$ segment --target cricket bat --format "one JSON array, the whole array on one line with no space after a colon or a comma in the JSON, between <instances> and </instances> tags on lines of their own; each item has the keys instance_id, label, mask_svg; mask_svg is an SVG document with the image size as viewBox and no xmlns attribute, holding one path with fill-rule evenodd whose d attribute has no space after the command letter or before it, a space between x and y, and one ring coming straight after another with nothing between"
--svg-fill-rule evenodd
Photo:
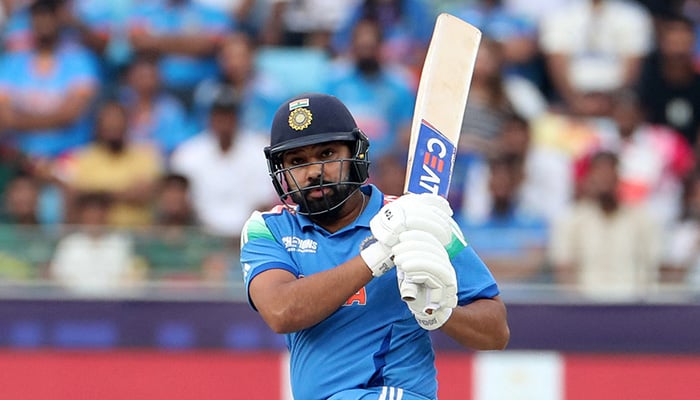
<instances>
[{"instance_id":1,"label":"cricket bat","mask_svg":"<svg viewBox=\"0 0 700 400\"><path fill-rule=\"evenodd\" d=\"M481 36L481 32L477 28L450 14L443 13L438 16L424 63L418 87L411 129L404 189L404 193L423 193L428 192L447 197L465 109ZM404 300L414 300L418 289L410 284L401 290Z\"/></svg>"}]
</instances>

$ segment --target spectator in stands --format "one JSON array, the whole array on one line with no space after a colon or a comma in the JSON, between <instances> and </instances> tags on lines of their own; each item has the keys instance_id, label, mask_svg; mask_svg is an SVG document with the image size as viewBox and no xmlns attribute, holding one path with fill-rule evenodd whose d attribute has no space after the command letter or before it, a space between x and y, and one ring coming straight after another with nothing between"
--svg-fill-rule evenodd
<instances>
[{"instance_id":1,"label":"spectator in stands","mask_svg":"<svg viewBox=\"0 0 700 400\"><path fill-rule=\"evenodd\" d=\"M459 153L463 154L473 152L487 153L494 150L495 138L501 130L506 119L513 111L513 104L506 90L506 84L502 74L503 59L502 46L497 42L487 39L483 39L476 61L473 77L470 87L469 100L466 107L462 125L462 136L460 141Z\"/></svg>"},{"instance_id":2,"label":"spectator in stands","mask_svg":"<svg viewBox=\"0 0 700 400\"><path fill-rule=\"evenodd\" d=\"M244 33L236 33L226 37L217 55L220 72L218 76L209 78L198 84L194 93L194 110L197 127L203 130L207 125L210 108L217 94L222 90L233 90L246 100L240 103L240 131L246 134L266 135L272 123L272 119L278 105L285 100L281 96L286 93L282 83L275 77L260 70L255 66L256 48L251 38Z\"/></svg>"},{"instance_id":3,"label":"spectator in stands","mask_svg":"<svg viewBox=\"0 0 700 400\"><path fill-rule=\"evenodd\" d=\"M623 90L615 93L612 99L612 129L600 128L597 132L599 136L599 142L592 152L602 149L617 153L619 160L619 179L620 201L626 204L645 206L663 228L667 228L670 222L678 217L682 186L682 181L686 174L694 167L694 159L691 147L679 133L665 126L652 124L645 121L645 116L641 107L639 95L630 90Z\"/></svg>"},{"instance_id":4,"label":"spectator in stands","mask_svg":"<svg viewBox=\"0 0 700 400\"><path fill-rule=\"evenodd\" d=\"M449 200L458 213L464 202L472 201L462 195L470 196L466 186L473 187L474 183L469 182L471 171L477 171L483 177L488 171L486 159L484 157L497 150L497 138L509 116L518 111L533 118L545 108L544 100L531 83L524 83L531 88L525 96L517 90L513 91L513 82L527 80L514 76L507 79L503 74L503 58L502 45L485 37L481 43L470 88L470 95L464 113L459 144L455 164ZM482 197L486 194L486 179L480 181L482 191L477 194ZM487 210L480 207L480 211Z\"/></svg>"},{"instance_id":5,"label":"spectator in stands","mask_svg":"<svg viewBox=\"0 0 700 400\"><path fill-rule=\"evenodd\" d=\"M15 279L27 279L41 276L48 264L53 252L53 241L39 225L38 206L40 183L30 175L20 174L11 179L3 195L0 210L0 280Z\"/></svg>"},{"instance_id":6,"label":"spectator in stands","mask_svg":"<svg viewBox=\"0 0 700 400\"><path fill-rule=\"evenodd\" d=\"M489 266L490 270L499 281L520 282L531 280L540 277L545 263L545 253L548 237L547 221L540 215L530 213L522 208L519 199L519 194L524 176L524 160L519 154L506 152L489 157L489 169L488 188L491 201L491 206L487 215L480 219L464 218L464 214L458 218L470 243Z\"/></svg>"},{"instance_id":7,"label":"spectator in stands","mask_svg":"<svg viewBox=\"0 0 700 400\"><path fill-rule=\"evenodd\" d=\"M35 47L30 51L3 54L0 72L0 129L3 133L1 140L8 142L32 157L54 158L62 153L80 146L89 140L89 110L98 88L97 74L89 54L80 48L59 46L60 24L57 2L41 0L30 5L32 31Z\"/></svg>"},{"instance_id":8,"label":"spectator in stands","mask_svg":"<svg viewBox=\"0 0 700 400\"><path fill-rule=\"evenodd\" d=\"M414 103L415 94L411 88L411 83L405 70L396 64L384 63L380 53L383 40L381 27L376 20L365 19L358 22L354 29L351 50L346 59L340 59L334 63L325 92L341 99L354 115L358 125L368 136L372 144L371 159L378 159L399 146L407 148Z\"/></svg>"},{"instance_id":9,"label":"spectator in stands","mask_svg":"<svg viewBox=\"0 0 700 400\"><path fill-rule=\"evenodd\" d=\"M168 173L161 178L157 193L155 204L155 210L154 225L162 227L173 227L196 226L196 220L194 211L191 200L190 183L186 176L174 173Z\"/></svg>"},{"instance_id":10,"label":"spectator in stands","mask_svg":"<svg viewBox=\"0 0 700 400\"><path fill-rule=\"evenodd\" d=\"M152 280L185 280L198 281L207 280L212 272L226 271L228 263L227 252L233 249L234 243L217 236L206 233L198 227L192 203L189 180L183 175L169 172L161 179L155 203L155 221L153 226L145 230L141 230L136 233L136 252L147 264Z\"/></svg>"},{"instance_id":11,"label":"spectator in stands","mask_svg":"<svg viewBox=\"0 0 700 400\"><path fill-rule=\"evenodd\" d=\"M29 175L18 175L9 182L6 192L4 192L4 202L0 216L0 224L35 225L39 225L38 212L38 204L40 185L38 181Z\"/></svg>"},{"instance_id":12,"label":"spectator in stands","mask_svg":"<svg viewBox=\"0 0 700 400\"><path fill-rule=\"evenodd\" d=\"M507 74L516 74L529 80L533 83L542 87L544 76L538 65L539 48L537 42L537 25L535 21L508 8L502 0L485 0L476 2L461 2L457 5L445 10L470 23L482 31L484 37L497 42L501 45L503 54L504 66L503 72Z\"/></svg>"},{"instance_id":13,"label":"spectator in stands","mask_svg":"<svg viewBox=\"0 0 700 400\"><path fill-rule=\"evenodd\" d=\"M698 150L699 144L697 140L700 128L700 74L696 71L694 56L696 41L693 21L681 16L670 16L662 19L659 25L660 29L658 33L658 49L647 61L645 70L639 85L640 89L640 96L650 122L669 126L682 133L688 142Z\"/></svg>"},{"instance_id":14,"label":"spectator in stands","mask_svg":"<svg viewBox=\"0 0 700 400\"><path fill-rule=\"evenodd\" d=\"M30 174L34 167L33 163L22 153L16 149L9 146L0 144L0 193L4 193L10 182L15 176L22 174Z\"/></svg>"},{"instance_id":15,"label":"spectator in stands","mask_svg":"<svg viewBox=\"0 0 700 400\"><path fill-rule=\"evenodd\" d=\"M128 115L128 128L129 140L134 143L145 143L159 149L165 159L174 149L174 148L190 136L191 128L189 124L187 111L179 99L168 93L162 87L157 63L158 59L154 53L137 55L130 64L126 72L126 84L122 89L120 95L120 101L126 108Z\"/></svg>"},{"instance_id":16,"label":"spectator in stands","mask_svg":"<svg viewBox=\"0 0 700 400\"><path fill-rule=\"evenodd\" d=\"M118 102L110 101L100 107L97 117L95 129L96 142L76 152L68 166L64 176L68 189L69 197L73 198L78 191L102 191L109 194L113 203L109 210L108 224L124 227L148 225L152 220L151 204L153 197L153 190L161 174L163 162L157 150L149 145L130 142L127 130L127 112Z\"/></svg>"},{"instance_id":17,"label":"spectator in stands","mask_svg":"<svg viewBox=\"0 0 700 400\"><path fill-rule=\"evenodd\" d=\"M420 73L425 55L433 30L435 18L435 13L426 1L420 0L361 0L355 5L334 35L332 44L336 54L344 54L351 48L356 27L361 19L373 19L379 22L383 36L380 54L384 62L405 65L417 78Z\"/></svg>"},{"instance_id":18,"label":"spectator in stands","mask_svg":"<svg viewBox=\"0 0 700 400\"><path fill-rule=\"evenodd\" d=\"M153 227L136 232L136 253L147 263L152 280L184 280L199 281L207 279L210 273L216 271L225 271L227 267L226 252L231 250L234 243L229 243L222 238L204 232L196 226L196 219L191 200L190 183L184 175L169 172L161 179L155 205L155 218Z\"/></svg>"},{"instance_id":19,"label":"spectator in stands","mask_svg":"<svg viewBox=\"0 0 700 400\"><path fill-rule=\"evenodd\" d=\"M330 43L332 35L338 28L356 2L355 0L337 0L333 1L319 0L271 0L269 5L268 16L265 21L260 36L264 45L273 46L302 47L312 47L325 50L330 49Z\"/></svg>"},{"instance_id":20,"label":"spectator in stands","mask_svg":"<svg viewBox=\"0 0 700 400\"><path fill-rule=\"evenodd\" d=\"M584 0L570 3L547 15L542 22L540 33L540 46L545 56L548 71L558 99L567 108L578 114L593 115L605 114L606 103L597 95L637 84L639 77L643 59L651 49L653 41L653 27L651 18L642 5L620 0Z\"/></svg>"},{"instance_id":21,"label":"spectator in stands","mask_svg":"<svg viewBox=\"0 0 700 400\"><path fill-rule=\"evenodd\" d=\"M218 95L211 108L208 128L180 145L173 154L170 160L171 171L186 176L191 184L193 204L199 223L210 233L233 238L238 236L249 214L255 209L266 208L277 202L277 196L270 186L258 184L270 179L267 173L266 162L262 150L268 142L258 136L241 134L238 127L238 113L240 109L240 100L236 93L226 90Z\"/></svg>"},{"instance_id":22,"label":"spectator in stands","mask_svg":"<svg viewBox=\"0 0 700 400\"><path fill-rule=\"evenodd\" d=\"M123 290L128 289L130 285L144 277L144 271L139 269L134 256L132 239L124 234L113 230L108 225L108 219L111 195L101 192L85 192L77 197L76 204L78 211L77 230L63 237L58 244L50 268L51 276L62 286L78 295L91 296L107 296L119 294Z\"/></svg>"},{"instance_id":23,"label":"spectator in stands","mask_svg":"<svg viewBox=\"0 0 700 400\"><path fill-rule=\"evenodd\" d=\"M641 299L655 287L661 256L661 232L651 216L645 209L621 203L618 193L618 157L612 152L599 152L592 157L584 178L582 197L575 202L569 212L556 223L551 234L549 256L555 271L557 282L564 285L571 285L586 297L602 300L614 300L629 301Z\"/></svg>"},{"instance_id":24,"label":"spectator in stands","mask_svg":"<svg viewBox=\"0 0 700 400\"><path fill-rule=\"evenodd\" d=\"M534 142L529 122L512 113L506 119L494 141L495 155L501 154L523 160L523 178L517 194L518 206L526 213L544 218L549 225L568 208L573 198L573 166L570 157L559 149ZM477 221L486 218L493 206L492 195L489 190L490 170L488 166L489 154L478 156L472 156L466 175L461 209L466 218ZM541 195L547 193L546 197Z\"/></svg>"},{"instance_id":25,"label":"spectator in stands","mask_svg":"<svg viewBox=\"0 0 700 400\"><path fill-rule=\"evenodd\" d=\"M217 69L215 54L223 38L235 28L235 22L225 13L217 9L208 7L193 0L155 0L157 1L137 2L127 20L130 43L135 52L156 52L162 56L159 66L165 88L179 96L189 108L191 98L191 91L199 81L216 74Z\"/></svg>"},{"instance_id":26,"label":"spectator in stands","mask_svg":"<svg viewBox=\"0 0 700 400\"><path fill-rule=\"evenodd\" d=\"M684 183L684 190L682 200L682 213L669 231L668 239L665 243L663 266L661 272L661 281L668 283L683 283L694 289L700 289L700 173L696 171L688 175Z\"/></svg>"},{"instance_id":27,"label":"spectator in stands","mask_svg":"<svg viewBox=\"0 0 700 400\"><path fill-rule=\"evenodd\" d=\"M5 11L8 19L3 27L0 39L5 50L11 52L17 52L28 51L34 48L36 44L32 32L31 7L41 2L52 3L51 6L56 8L60 26L60 46L85 46L100 54L106 45L107 33L106 29L111 25L108 10L103 4L104 2L96 2L89 0L34 0L30 1L16 0L9 0L5 2L8 6Z\"/></svg>"}]
</instances>

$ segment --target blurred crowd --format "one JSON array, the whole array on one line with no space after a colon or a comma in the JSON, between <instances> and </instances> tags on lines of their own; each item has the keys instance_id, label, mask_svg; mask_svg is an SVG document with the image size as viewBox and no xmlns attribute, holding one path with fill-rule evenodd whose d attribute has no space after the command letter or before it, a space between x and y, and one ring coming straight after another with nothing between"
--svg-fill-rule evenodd
<instances>
[{"instance_id":1,"label":"blurred crowd","mask_svg":"<svg viewBox=\"0 0 700 400\"><path fill-rule=\"evenodd\" d=\"M371 142L371 181L388 194L401 194L409 133L418 79L437 14L447 11L473 24L483 32L462 129L449 200L468 239L501 283L539 283L556 285L596 299L642 299L665 284L700 291L700 171L695 162L700 147L700 1L606 0L141 0L0 0L0 282L47 278L85 294L104 294L136 281L164 279L224 282L237 270L237 236L251 211L278 204L262 151L275 110L285 99L305 90L331 93L346 103Z\"/></svg>"}]
</instances>

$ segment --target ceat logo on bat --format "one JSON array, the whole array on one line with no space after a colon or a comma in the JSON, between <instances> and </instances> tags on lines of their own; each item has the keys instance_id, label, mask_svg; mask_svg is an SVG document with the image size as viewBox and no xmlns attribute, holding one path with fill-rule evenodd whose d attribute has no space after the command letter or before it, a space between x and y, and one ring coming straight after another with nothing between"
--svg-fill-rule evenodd
<instances>
[{"instance_id":1,"label":"ceat logo on bat","mask_svg":"<svg viewBox=\"0 0 700 400\"><path fill-rule=\"evenodd\" d=\"M454 162L456 154L456 148L448 139L427 122L422 120L416 144L415 154L411 166L411 174L409 178L408 192L415 193L419 193L430 192L441 196L446 197L448 192Z\"/></svg>"}]
</instances>

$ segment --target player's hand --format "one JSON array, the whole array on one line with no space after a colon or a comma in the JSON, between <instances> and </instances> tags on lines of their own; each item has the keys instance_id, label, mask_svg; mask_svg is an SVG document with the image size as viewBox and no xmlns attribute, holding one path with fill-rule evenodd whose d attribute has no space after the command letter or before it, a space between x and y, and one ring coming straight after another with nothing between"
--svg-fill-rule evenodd
<instances>
[{"instance_id":1,"label":"player's hand","mask_svg":"<svg viewBox=\"0 0 700 400\"><path fill-rule=\"evenodd\" d=\"M427 330L433 330L442 326L450 318L453 308L457 306L457 280L455 270L443 245L433 236L427 232L416 230L403 231L399 236L399 243L392 247L397 271L397 277L402 296L405 299L404 292L408 289L413 291L413 300L405 300L409 308L420 325Z\"/></svg>"},{"instance_id":2,"label":"player's hand","mask_svg":"<svg viewBox=\"0 0 700 400\"><path fill-rule=\"evenodd\" d=\"M360 254L360 255L371 271L374 277L378 277L382 275L393 268L394 268L393 256L390 248L377 241L376 238L372 238L364 244Z\"/></svg>"},{"instance_id":3,"label":"player's hand","mask_svg":"<svg viewBox=\"0 0 700 400\"><path fill-rule=\"evenodd\" d=\"M432 234L444 246L449 244L452 240L453 230L452 210L446 199L433 194L427 193L423 194L407 194L383 206L379 213L373 217L370 223L370 228L375 238L385 246L391 247L399 242L399 235L406 230L420 230Z\"/></svg>"}]
</instances>

